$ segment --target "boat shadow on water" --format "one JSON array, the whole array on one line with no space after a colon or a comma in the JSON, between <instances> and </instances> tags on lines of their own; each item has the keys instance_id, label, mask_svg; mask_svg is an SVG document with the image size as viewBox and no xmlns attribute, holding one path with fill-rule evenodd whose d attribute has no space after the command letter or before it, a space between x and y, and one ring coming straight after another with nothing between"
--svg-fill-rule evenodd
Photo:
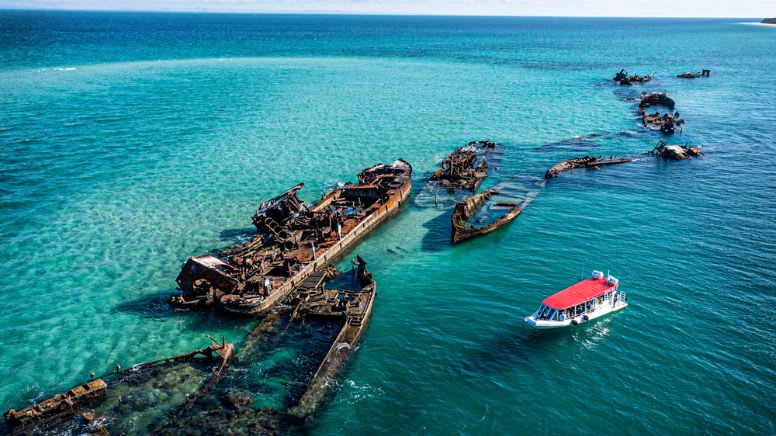
<instances>
[{"instance_id":1,"label":"boat shadow on water","mask_svg":"<svg viewBox=\"0 0 776 436\"><path fill-rule=\"evenodd\" d=\"M243 227L241 228L224 229L219 232L219 238L221 242L230 243L234 245L241 244L246 242L250 240L256 233L256 229L253 227Z\"/></svg>"},{"instance_id":2,"label":"boat shadow on water","mask_svg":"<svg viewBox=\"0 0 776 436\"><path fill-rule=\"evenodd\" d=\"M185 323L187 331L209 333L216 329L222 328L226 325L243 326L248 324L245 319L238 319L219 311L202 312L177 309L171 306L168 301L169 294L174 290L169 290L162 293L156 293L118 304L112 309L112 313L123 313L138 316L146 319L160 322Z\"/></svg>"},{"instance_id":3,"label":"boat shadow on water","mask_svg":"<svg viewBox=\"0 0 776 436\"><path fill-rule=\"evenodd\" d=\"M427 231L423 237L421 243L421 249L426 252L437 252L449 249L452 245L451 238L450 220L452 215L453 209L447 209L437 216L427 221L422 225Z\"/></svg>"},{"instance_id":4,"label":"boat shadow on water","mask_svg":"<svg viewBox=\"0 0 776 436\"><path fill-rule=\"evenodd\" d=\"M592 346L608 335L610 328L622 321L621 317L626 311L620 311L601 318L595 319L580 325L548 330L535 330L525 325L518 327L517 335L513 324L508 330L494 336L492 340L482 342L479 348L471 352L471 358L461 360L461 370L465 373L501 373L507 368L529 366L536 362L543 362L552 355L556 355L559 349L566 347L570 350L577 350L580 344L585 344ZM521 318L519 322L524 322Z\"/></svg>"}]
</instances>

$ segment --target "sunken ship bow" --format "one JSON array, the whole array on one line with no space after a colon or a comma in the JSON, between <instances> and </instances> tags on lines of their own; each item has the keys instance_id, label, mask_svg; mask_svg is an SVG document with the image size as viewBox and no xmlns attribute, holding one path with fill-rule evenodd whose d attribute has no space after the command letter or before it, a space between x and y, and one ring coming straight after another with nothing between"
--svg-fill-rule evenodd
<instances>
[{"instance_id":1,"label":"sunken ship bow","mask_svg":"<svg viewBox=\"0 0 776 436\"><path fill-rule=\"evenodd\" d=\"M299 184L285 192L261 204L253 218L257 233L249 242L221 251L217 256L209 254L188 259L177 279L180 293L171 296L170 302L173 306L185 308L201 308L214 307L234 313L248 315L263 315L315 272L338 259L357 242L388 218L396 214L410 195L412 174L412 166L407 162L400 159L390 164L378 164L365 169L357 175L358 182L341 184L323 195L320 201L312 205L306 204L296 196L304 184Z\"/></svg>"}]
</instances>

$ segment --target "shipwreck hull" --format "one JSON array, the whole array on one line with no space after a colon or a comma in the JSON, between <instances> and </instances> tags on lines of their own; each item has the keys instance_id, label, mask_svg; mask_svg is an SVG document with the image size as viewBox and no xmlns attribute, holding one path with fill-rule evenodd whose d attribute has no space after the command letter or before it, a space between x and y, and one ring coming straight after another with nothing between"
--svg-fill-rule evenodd
<instances>
[{"instance_id":1,"label":"shipwreck hull","mask_svg":"<svg viewBox=\"0 0 776 436\"><path fill-rule=\"evenodd\" d=\"M284 298L315 272L320 270L326 266L339 260L351 249L367 235L388 219L398 214L402 205L405 204L411 193L411 179L408 179L381 207L351 230L333 245L320 253L315 260L303 268L278 289L272 291L271 296L256 304L222 304L222 308L226 311L240 315L261 316L267 313L273 306Z\"/></svg>"},{"instance_id":2,"label":"shipwreck hull","mask_svg":"<svg viewBox=\"0 0 776 436\"><path fill-rule=\"evenodd\" d=\"M545 174L545 179L549 179L554 178L565 172L575 169L583 168L590 169L596 169L602 166L619 164L624 163L631 162L636 158L628 157L612 157L606 158L585 156L581 158L574 158L562 161L554 165Z\"/></svg>"},{"instance_id":3,"label":"shipwreck hull","mask_svg":"<svg viewBox=\"0 0 776 436\"><path fill-rule=\"evenodd\" d=\"M486 190L481 193L466 198L458 202L451 217L452 233L452 243L456 244L472 238L485 235L499 229L513 221L522 211L527 203L519 205L511 203L503 204L509 208L505 214L489 224L481 227L475 227L468 224L469 220L484 206L485 202L498 192L495 190Z\"/></svg>"},{"instance_id":4,"label":"shipwreck hull","mask_svg":"<svg viewBox=\"0 0 776 436\"><path fill-rule=\"evenodd\" d=\"M373 280L369 285L365 286L361 292L366 300L358 312L345 312L345 322L342 329L333 342L325 357L308 385L297 406L292 407L289 411L290 415L298 418L305 419L312 417L314 413L336 381L337 377L345 365L348 359L363 335L371 318L373 305L376 294L376 284Z\"/></svg>"},{"instance_id":5,"label":"shipwreck hull","mask_svg":"<svg viewBox=\"0 0 776 436\"><path fill-rule=\"evenodd\" d=\"M233 352L232 344L214 342L211 346L184 354L135 365L129 368L108 373L81 386L76 387L20 411L12 409L3 414L12 434L49 433L53 434L118 433L143 433L148 431L148 425L183 412L218 382L231 363Z\"/></svg>"},{"instance_id":6,"label":"shipwreck hull","mask_svg":"<svg viewBox=\"0 0 776 436\"><path fill-rule=\"evenodd\" d=\"M488 159L492 152L499 148L500 144L490 141L473 141L457 149L444 160L431 176L430 180L450 190L463 189L475 192L487 176L489 170Z\"/></svg>"},{"instance_id":7,"label":"shipwreck hull","mask_svg":"<svg viewBox=\"0 0 776 436\"><path fill-rule=\"evenodd\" d=\"M411 194L412 168L406 161L398 160L392 164L380 164L364 169L358 176L358 184L348 183L324 194L320 201L308 207L295 196L301 184L262 204L252 219L259 232L251 241L224 251L218 257L209 255L190 258L179 275L177 280L182 293L171 297L169 302L178 307L188 308L212 306L231 313L249 316L263 316L317 271L342 257L365 236L386 220L398 213Z\"/></svg>"}]
</instances>

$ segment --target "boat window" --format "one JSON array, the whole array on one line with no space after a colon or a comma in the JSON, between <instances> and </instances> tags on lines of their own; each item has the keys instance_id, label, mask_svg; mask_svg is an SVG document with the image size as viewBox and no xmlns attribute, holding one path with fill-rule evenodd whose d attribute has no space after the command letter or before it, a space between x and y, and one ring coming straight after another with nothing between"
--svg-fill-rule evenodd
<instances>
[{"instance_id":1,"label":"boat window","mask_svg":"<svg viewBox=\"0 0 776 436\"><path fill-rule=\"evenodd\" d=\"M555 320L557 315L557 311L556 309L552 309L549 314L548 318L552 320Z\"/></svg>"}]
</instances>

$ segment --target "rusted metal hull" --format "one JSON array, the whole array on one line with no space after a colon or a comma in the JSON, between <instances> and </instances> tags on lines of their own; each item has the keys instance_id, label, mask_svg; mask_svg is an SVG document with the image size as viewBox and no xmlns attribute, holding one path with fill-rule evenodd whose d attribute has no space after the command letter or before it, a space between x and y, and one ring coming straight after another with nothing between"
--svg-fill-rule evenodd
<instances>
[{"instance_id":1,"label":"rusted metal hull","mask_svg":"<svg viewBox=\"0 0 776 436\"><path fill-rule=\"evenodd\" d=\"M556 164L545 173L545 179L548 179L556 177L564 172L579 168L595 169L601 166L631 162L635 159L631 157L610 157L606 158L585 156L581 158L574 158L562 161Z\"/></svg>"},{"instance_id":2,"label":"rusted metal hull","mask_svg":"<svg viewBox=\"0 0 776 436\"><path fill-rule=\"evenodd\" d=\"M641 76L637 75L630 75L623 69L615 75L613 79L616 84L623 86L630 86L634 84L642 84L651 81L652 77L648 75Z\"/></svg>"},{"instance_id":3,"label":"rusted metal hull","mask_svg":"<svg viewBox=\"0 0 776 436\"><path fill-rule=\"evenodd\" d=\"M183 294L171 296L170 303L178 307L188 308L213 306L231 313L252 316L264 315L316 271L341 257L359 241L387 219L399 212L411 193L412 168L406 161L399 160L391 164L370 167L359 173L359 184L348 184L326 193L318 203L308 207L295 197L301 184L261 205L253 220L259 232L251 242L227 250L220 258L210 255L195 257L188 260L177 280Z\"/></svg>"},{"instance_id":4,"label":"rusted metal hull","mask_svg":"<svg viewBox=\"0 0 776 436\"><path fill-rule=\"evenodd\" d=\"M650 153L662 159L669 160L684 160L689 159L692 157L699 157L704 155L700 150L700 147L694 147L678 145L667 145L665 142L661 141Z\"/></svg>"},{"instance_id":5,"label":"rusted metal hull","mask_svg":"<svg viewBox=\"0 0 776 436\"><path fill-rule=\"evenodd\" d=\"M396 193L382 206L370 216L328 249L321 251L316 260L306 266L279 289L269 296L261 301L243 303L238 301L232 302L231 297L222 300L222 308L229 312L242 315L262 316L278 302L284 298L314 272L340 259L362 239L386 220L399 213L401 207L409 198L411 191L411 179L408 179Z\"/></svg>"},{"instance_id":6,"label":"rusted metal hull","mask_svg":"<svg viewBox=\"0 0 776 436\"><path fill-rule=\"evenodd\" d=\"M706 69L705 69L700 72L685 72L677 75L676 77L679 78L694 79L692 78L709 77L710 75L710 70Z\"/></svg>"},{"instance_id":7,"label":"rusted metal hull","mask_svg":"<svg viewBox=\"0 0 776 436\"><path fill-rule=\"evenodd\" d=\"M486 190L481 193L466 198L458 202L455 207L451 220L452 228L452 240L453 244L459 243L469 239L490 233L502 227L516 219L525 207L526 203L519 205L511 203L503 204L509 208L505 214L486 226L478 227L469 226L468 222L474 215L485 203L489 198L498 193L496 190Z\"/></svg>"},{"instance_id":8,"label":"rusted metal hull","mask_svg":"<svg viewBox=\"0 0 776 436\"><path fill-rule=\"evenodd\" d=\"M677 118L678 114L673 115L669 114L661 114L657 112L650 114L648 113L641 107L638 112L642 117L643 125L648 129L658 131L666 135L672 135L678 127L681 131L681 126L684 124L684 120Z\"/></svg>"},{"instance_id":9,"label":"rusted metal hull","mask_svg":"<svg viewBox=\"0 0 776 436\"><path fill-rule=\"evenodd\" d=\"M376 294L376 284L373 280L362 292L366 294L363 308L356 313L345 313L346 320L343 327L335 339L326 355L307 387L298 404L289 410L290 415L304 419L311 417L324 398L331 386L335 383L337 377L365 331L371 318L373 305Z\"/></svg>"},{"instance_id":10,"label":"rusted metal hull","mask_svg":"<svg viewBox=\"0 0 776 436\"><path fill-rule=\"evenodd\" d=\"M657 106L661 106L666 107L672 110L675 108L675 101L672 99L665 92L663 93L642 94L639 104L639 108L643 108Z\"/></svg>"},{"instance_id":11,"label":"rusted metal hull","mask_svg":"<svg viewBox=\"0 0 776 436\"><path fill-rule=\"evenodd\" d=\"M479 187L488 174L488 154L500 145L490 141L473 141L457 149L442 162L440 166L432 175L430 180L451 190L460 189L465 189L475 192Z\"/></svg>"},{"instance_id":12,"label":"rusted metal hull","mask_svg":"<svg viewBox=\"0 0 776 436\"><path fill-rule=\"evenodd\" d=\"M107 384L100 378L72 388L66 392L52 397L22 410L9 409L4 415L6 422L15 427L15 431L23 431L32 427L44 425L73 415L83 406L104 396L107 390Z\"/></svg>"}]
</instances>

